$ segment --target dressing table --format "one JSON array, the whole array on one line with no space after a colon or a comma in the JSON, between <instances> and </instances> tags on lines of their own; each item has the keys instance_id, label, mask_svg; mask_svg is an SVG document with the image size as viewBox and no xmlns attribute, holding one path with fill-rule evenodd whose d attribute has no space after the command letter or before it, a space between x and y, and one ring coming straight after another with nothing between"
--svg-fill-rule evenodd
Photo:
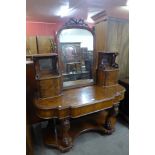
<instances>
[{"instance_id":1,"label":"dressing table","mask_svg":"<svg viewBox=\"0 0 155 155\"><path fill-rule=\"evenodd\" d=\"M56 98L35 100L36 114L41 118L46 119L50 121L47 127L44 132L44 140L45 144L58 148L62 151L66 151L73 146L73 140L79 135L84 132L93 131L97 131L103 134L110 134L114 131L114 127L116 119L115 117L118 113L118 109L119 101L123 99L124 95L124 89L121 85L117 85L109 87L102 87L94 85L95 86L88 86L80 88L72 89L64 91L62 96ZM53 122L54 120L56 117L57 121Z\"/></svg>"},{"instance_id":2,"label":"dressing table","mask_svg":"<svg viewBox=\"0 0 155 155\"><path fill-rule=\"evenodd\" d=\"M71 35L71 34L78 35L84 33L87 37L93 39L88 43L94 46L94 33L83 20L70 19L58 33L58 52L54 54L48 54L31 56L34 62L37 87L34 99L34 103L36 115L41 119L48 120L48 124L43 133L43 138L45 144L56 148L63 152L68 151L73 145L73 140L82 133L90 131L95 131L101 134L110 134L114 131L119 103L124 97L125 88L120 85L117 82L119 68L115 61L117 54L109 52L101 52L95 53L94 47L82 47L82 45L86 46L85 42L81 42L81 46L78 51L73 45L69 46L67 50L64 51L61 47L61 42L63 45L63 39L70 44L70 43L73 38L66 40L64 34ZM82 65L79 73L77 70L68 71L67 64L76 62ZM70 59L64 59L64 55L70 54ZM71 75L77 75L75 79L70 78ZM86 71L88 76L82 76ZM66 74L70 75L68 78L64 78ZM86 65L89 61L89 67ZM52 81L54 77L56 81ZM70 30L67 33L66 30ZM73 41L77 43L77 40ZM77 31L80 30L80 33Z\"/></svg>"}]
</instances>

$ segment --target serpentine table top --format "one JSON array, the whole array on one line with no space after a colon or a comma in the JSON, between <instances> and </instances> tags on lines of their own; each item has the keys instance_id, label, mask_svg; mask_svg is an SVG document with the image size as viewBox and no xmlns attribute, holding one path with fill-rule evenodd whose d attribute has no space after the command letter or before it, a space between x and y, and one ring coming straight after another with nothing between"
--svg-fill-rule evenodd
<instances>
[{"instance_id":1,"label":"serpentine table top","mask_svg":"<svg viewBox=\"0 0 155 155\"><path fill-rule=\"evenodd\" d=\"M113 107L113 105L119 103L119 101L123 99L125 90L121 85L117 84L117 85L105 87L96 85L79 88L74 89L64 90L62 96L57 97L53 98L49 98L41 99L35 98L34 102L36 109L36 114L41 118L47 119L56 118L63 119L68 117L72 118L76 118L92 113L106 109Z\"/></svg>"}]
</instances>

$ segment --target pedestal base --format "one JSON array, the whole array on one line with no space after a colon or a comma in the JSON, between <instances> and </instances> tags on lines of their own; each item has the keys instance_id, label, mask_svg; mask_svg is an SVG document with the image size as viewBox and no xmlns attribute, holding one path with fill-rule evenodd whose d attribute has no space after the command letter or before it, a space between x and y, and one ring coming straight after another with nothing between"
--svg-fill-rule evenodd
<instances>
[{"instance_id":1,"label":"pedestal base","mask_svg":"<svg viewBox=\"0 0 155 155\"><path fill-rule=\"evenodd\" d=\"M98 132L103 135L106 134L112 134L112 133L114 130L115 123L116 121L115 117L108 117L110 116L108 111L102 111L104 112L100 112L82 117L80 118L67 120L66 125L65 123L66 119L64 120L57 120L56 123L55 128L50 126L47 127L44 131L44 141L46 145L53 147L60 150L62 152L70 151L68 150L73 147L73 140L78 136L83 133L91 131L96 132ZM109 121L106 120L110 120L110 124L110 129L108 125L108 124L105 123L109 122ZM67 123L71 122L70 123L70 124ZM69 128L70 126L70 130Z\"/></svg>"}]
</instances>

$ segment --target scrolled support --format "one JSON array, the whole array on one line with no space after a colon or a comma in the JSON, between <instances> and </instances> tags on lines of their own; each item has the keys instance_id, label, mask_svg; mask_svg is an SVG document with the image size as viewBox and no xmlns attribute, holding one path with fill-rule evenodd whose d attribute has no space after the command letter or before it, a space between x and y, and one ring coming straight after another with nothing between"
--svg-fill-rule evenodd
<instances>
[{"instance_id":1,"label":"scrolled support","mask_svg":"<svg viewBox=\"0 0 155 155\"><path fill-rule=\"evenodd\" d=\"M119 111L119 104L117 103L118 104L114 104L113 107L113 115L116 116L118 115Z\"/></svg>"},{"instance_id":2,"label":"scrolled support","mask_svg":"<svg viewBox=\"0 0 155 155\"><path fill-rule=\"evenodd\" d=\"M72 144L72 140L68 133L68 132L70 128L70 121L67 119L63 119L62 122L62 144L66 147L73 145Z\"/></svg>"},{"instance_id":3,"label":"scrolled support","mask_svg":"<svg viewBox=\"0 0 155 155\"><path fill-rule=\"evenodd\" d=\"M110 110L106 120L104 126L107 130L112 131L110 132L111 134L114 130L114 125L113 120L116 119L117 114L118 116L119 108L119 104L117 103L118 104L114 104L112 109Z\"/></svg>"}]
</instances>

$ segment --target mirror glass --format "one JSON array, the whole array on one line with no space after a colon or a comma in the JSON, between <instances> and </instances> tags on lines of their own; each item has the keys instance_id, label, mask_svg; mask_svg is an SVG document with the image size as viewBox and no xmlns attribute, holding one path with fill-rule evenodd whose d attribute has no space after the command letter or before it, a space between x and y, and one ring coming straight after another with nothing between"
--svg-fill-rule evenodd
<instances>
[{"instance_id":1,"label":"mirror glass","mask_svg":"<svg viewBox=\"0 0 155 155\"><path fill-rule=\"evenodd\" d=\"M61 64L63 77L63 83L64 87L73 86L83 85L92 83L93 81L93 72L92 74L93 68L93 53L94 49L93 44L93 36L91 32L85 29L71 28L73 29L64 29L60 32L59 36Z\"/></svg>"}]
</instances>

